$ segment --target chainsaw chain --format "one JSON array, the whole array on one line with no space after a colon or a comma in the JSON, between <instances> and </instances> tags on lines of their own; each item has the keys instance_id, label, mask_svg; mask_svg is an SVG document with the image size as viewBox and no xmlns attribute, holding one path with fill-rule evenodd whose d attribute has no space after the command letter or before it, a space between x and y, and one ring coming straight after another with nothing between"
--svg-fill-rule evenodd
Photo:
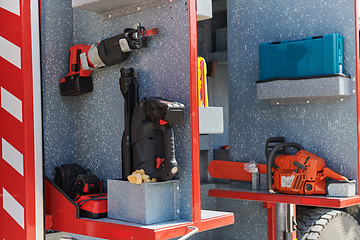
<instances>
[{"instance_id":1,"label":"chainsaw chain","mask_svg":"<svg viewBox=\"0 0 360 240\"><path fill-rule=\"evenodd\" d=\"M298 240L314 240L319 238L322 231L329 222L332 219L336 217L341 215L346 216L353 220L357 225L357 221L349 214L345 212L338 210L333 209L317 208L301 207L297 207L297 214L296 218L297 222L297 234Z\"/></svg>"}]
</instances>

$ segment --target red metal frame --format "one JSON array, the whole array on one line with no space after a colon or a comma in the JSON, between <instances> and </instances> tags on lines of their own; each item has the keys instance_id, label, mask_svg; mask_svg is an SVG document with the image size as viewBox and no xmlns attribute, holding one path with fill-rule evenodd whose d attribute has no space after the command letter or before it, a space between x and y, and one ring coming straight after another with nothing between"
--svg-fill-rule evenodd
<instances>
[{"instance_id":1,"label":"red metal frame","mask_svg":"<svg viewBox=\"0 0 360 240\"><path fill-rule=\"evenodd\" d=\"M26 235L26 239L32 239L36 238L35 218L36 214L35 210L35 161L34 157L35 153L34 138L34 113L33 98L34 100L33 92L34 92L33 88L32 55L33 57L32 48L32 40L31 33L32 29L31 24L31 11L30 9L31 1L26 1L22 0L21 5L23 10L22 13L23 38L22 49L22 62L24 81L23 85L24 87L24 99L23 106L24 116L25 138L24 168L26 172L24 175L25 181L25 192L26 202L24 207L25 209Z\"/></svg>"},{"instance_id":2,"label":"red metal frame","mask_svg":"<svg viewBox=\"0 0 360 240\"><path fill-rule=\"evenodd\" d=\"M357 195L352 197L343 198L339 198L312 196L297 195L281 194L272 194L265 192L253 192L245 190L239 189L209 189L209 196L213 197L226 198L246 200L259 201L264 202L285 203L301 205L305 205L322 207L341 208L351 206L360 203L360 196Z\"/></svg>"},{"instance_id":3,"label":"red metal frame","mask_svg":"<svg viewBox=\"0 0 360 240\"><path fill-rule=\"evenodd\" d=\"M195 226L201 231L209 230L215 228L228 225L234 223L234 215L231 213L223 213L214 217L202 219L196 222L189 222L179 223L155 229L147 228L146 226L140 227L102 221L82 218L77 218L78 210L77 205L60 192L58 188L53 185L47 178L45 181L45 210L48 215L51 215L51 219L48 219L47 226L51 224L53 230L67 232L101 238L110 239L127 239L158 240L174 238L185 235L189 231L187 227L190 226Z\"/></svg>"},{"instance_id":4,"label":"red metal frame","mask_svg":"<svg viewBox=\"0 0 360 240\"><path fill-rule=\"evenodd\" d=\"M45 231L53 229L52 228L52 216L49 214L45 214Z\"/></svg>"},{"instance_id":5,"label":"red metal frame","mask_svg":"<svg viewBox=\"0 0 360 240\"><path fill-rule=\"evenodd\" d=\"M275 203L267 202L263 202L263 207L266 208L267 208L268 216L268 240L276 240L276 205Z\"/></svg>"},{"instance_id":6,"label":"red metal frame","mask_svg":"<svg viewBox=\"0 0 360 240\"><path fill-rule=\"evenodd\" d=\"M4 189L9 192L10 195L17 196L13 198L23 207L25 204L24 178L19 174L1 158L0 167L0 181L1 185L0 192L0 202L1 206L0 211L0 239L10 238L25 239L25 230L20 227L4 209L3 203L4 193ZM5 139L8 142L21 153L24 154L24 124L16 119L3 109L0 107L0 126L1 138ZM3 73L0 81L1 87L10 92L19 99L23 101L23 73L22 69L17 68L6 60L0 57L0 71ZM18 39L21 35L21 17L0 8L0 21L7 24L1 24L0 33L1 36L14 44L18 46L22 44L22 39ZM17 182L19 188L7 181L9 178ZM6 81L11 75L16 76L15 81ZM6 229L12 230L7 233ZM18 83L19 87L15 88ZM0 150L2 153L2 147Z\"/></svg>"},{"instance_id":7,"label":"red metal frame","mask_svg":"<svg viewBox=\"0 0 360 240\"><path fill-rule=\"evenodd\" d=\"M293 205L293 212L295 223L297 223L296 222L297 216L296 218L297 214L296 209L296 205ZM296 240L297 238L297 230L294 230L292 233L292 239ZM297 227L296 225L294 226Z\"/></svg>"},{"instance_id":8,"label":"red metal frame","mask_svg":"<svg viewBox=\"0 0 360 240\"><path fill-rule=\"evenodd\" d=\"M191 127L191 147L192 169L192 214L193 222L198 222L201 218L201 212L200 179L200 159L199 128L198 101L197 62L197 23L196 4L196 0L188 0L189 7L189 44L190 52L189 50L190 62L190 109L191 117L190 115Z\"/></svg>"},{"instance_id":9,"label":"red metal frame","mask_svg":"<svg viewBox=\"0 0 360 240\"><path fill-rule=\"evenodd\" d=\"M35 163L37 161L42 162L41 158L35 160L35 135L34 104L39 104L34 99L34 83L39 82L33 79L34 74L33 70L35 66L40 66L40 62L34 63L32 57L40 53L33 53L33 47L37 42L39 38L33 39L34 32L32 28L37 22L36 10L32 9L39 1L34 1L18 0L19 12L15 11L10 11L0 8L0 21L4 23L0 28L0 36L19 48L20 50L20 63L17 67L0 57L0 69L2 73L1 86L21 101L22 120L16 119L7 112L0 108L1 128L0 126L1 138L5 139L23 156L22 169L22 175L3 160L0 163L1 174L0 178L1 188L0 200L1 206L4 201L4 190L6 190L17 203L16 215L12 216L4 210L3 205L0 209L0 235L1 239L40 239L43 234L42 227L40 234L37 218L39 212L37 212L36 193L37 188L35 179L42 176L36 176ZM23 221L23 227L18 223ZM14 56L18 55L14 51ZM40 71L37 67L35 71Z\"/></svg>"}]
</instances>

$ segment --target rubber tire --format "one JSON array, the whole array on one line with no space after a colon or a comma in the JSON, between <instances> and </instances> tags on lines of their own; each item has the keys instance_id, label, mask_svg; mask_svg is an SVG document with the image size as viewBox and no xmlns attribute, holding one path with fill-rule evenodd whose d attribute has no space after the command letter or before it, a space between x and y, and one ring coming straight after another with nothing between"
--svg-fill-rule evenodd
<instances>
[{"instance_id":1,"label":"rubber tire","mask_svg":"<svg viewBox=\"0 0 360 240\"><path fill-rule=\"evenodd\" d=\"M297 240L313 240L317 239L324 240L360 240L360 227L355 219L349 214L345 212L339 210L320 208L316 208L298 207L296 219L297 219Z\"/></svg>"}]
</instances>

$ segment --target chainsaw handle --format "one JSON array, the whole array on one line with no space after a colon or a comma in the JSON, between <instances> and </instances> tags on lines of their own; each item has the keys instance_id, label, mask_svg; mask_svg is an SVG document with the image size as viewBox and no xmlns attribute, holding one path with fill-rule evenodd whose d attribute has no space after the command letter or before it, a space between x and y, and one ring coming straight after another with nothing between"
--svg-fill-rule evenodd
<instances>
[{"instance_id":1,"label":"chainsaw handle","mask_svg":"<svg viewBox=\"0 0 360 240\"><path fill-rule=\"evenodd\" d=\"M267 160L267 183L268 189L270 193L275 193L272 187L272 166L274 162L275 158L275 155L279 149L288 147L292 147L297 148L300 152L300 150L304 150L302 146L296 143L290 142L283 142L285 143L281 143L273 147L273 148L271 151Z\"/></svg>"},{"instance_id":2,"label":"chainsaw handle","mask_svg":"<svg viewBox=\"0 0 360 240\"><path fill-rule=\"evenodd\" d=\"M269 138L268 138L266 142L265 153L266 159L268 159L269 154L274 147L275 146L277 145L273 145L271 144L278 143L276 144L284 143L285 141L285 137L271 137Z\"/></svg>"},{"instance_id":3,"label":"chainsaw handle","mask_svg":"<svg viewBox=\"0 0 360 240\"><path fill-rule=\"evenodd\" d=\"M340 181L348 181L346 182L350 181L345 177L335 172L327 167L325 167L323 171L323 174L322 179L328 177L329 177L335 180Z\"/></svg>"}]
</instances>

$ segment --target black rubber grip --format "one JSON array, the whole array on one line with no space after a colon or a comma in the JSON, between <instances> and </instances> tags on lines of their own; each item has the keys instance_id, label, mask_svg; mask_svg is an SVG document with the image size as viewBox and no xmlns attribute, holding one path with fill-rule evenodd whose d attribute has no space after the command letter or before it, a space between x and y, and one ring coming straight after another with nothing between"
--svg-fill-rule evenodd
<instances>
[{"instance_id":1,"label":"black rubber grip","mask_svg":"<svg viewBox=\"0 0 360 240\"><path fill-rule=\"evenodd\" d=\"M270 137L272 138L268 138L266 143L265 152L266 159L268 159L269 154L271 150L272 150L274 146L269 145L272 143L281 143L285 142L285 138L283 137Z\"/></svg>"},{"instance_id":2,"label":"black rubber grip","mask_svg":"<svg viewBox=\"0 0 360 240\"><path fill-rule=\"evenodd\" d=\"M305 170L305 165L301 164L302 163L296 162L294 160L293 164L297 167L302 169Z\"/></svg>"},{"instance_id":3,"label":"black rubber grip","mask_svg":"<svg viewBox=\"0 0 360 240\"><path fill-rule=\"evenodd\" d=\"M170 170L174 167L176 167L178 166L177 162L175 158L175 150L174 135L173 130L171 127L167 127L169 128L166 128L164 136L164 147L165 159L166 163L164 164L169 164L172 166L168 169ZM168 173L171 175L172 175L172 173ZM175 172L174 176L176 174Z\"/></svg>"}]
</instances>

